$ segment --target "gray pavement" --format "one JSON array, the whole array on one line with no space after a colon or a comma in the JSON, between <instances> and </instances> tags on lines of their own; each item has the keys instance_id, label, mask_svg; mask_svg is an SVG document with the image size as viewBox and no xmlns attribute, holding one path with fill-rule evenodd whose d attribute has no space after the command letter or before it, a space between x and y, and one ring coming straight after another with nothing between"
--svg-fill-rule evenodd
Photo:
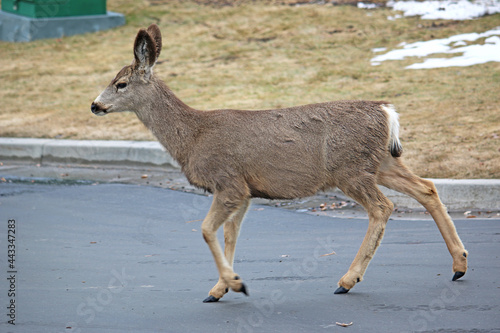
<instances>
[{"instance_id":1,"label":"gray pavement","mask_svg":"<svg viewBox=\"0 0 500 333\"><path fill-rule=\"evenodd\" d=\"M0 186L0 258L1 268L0 290L3 315L0 332L366 332L500 332L500 259L500 227L498 220L481 218L456 220L457 229L469 252L469 271L460 281L451 282L451 258L434 223L429 220L401 220L394 216L388 224L385 237L362 282L346 295L333 295L338 279L345 273L361 242L367 227L367 219L342 219L300 213L255 203L249 210L237 248L235 268L248 285L250 297L231 292L218 303L207 304L201 303L217 280L216 268L201 235L200 224L211 202L211 197L150 186L99 183L94 181L49 181L34 174L30 177L6 179ZM9 273L7 232L9 219L15 220L15 273ZM9 301L15 300L15 326L8 324ZM348 327L338 327L337 323L353 324ZM16 295L6 297L13 287Z\"/></svg>"}]
</instances>

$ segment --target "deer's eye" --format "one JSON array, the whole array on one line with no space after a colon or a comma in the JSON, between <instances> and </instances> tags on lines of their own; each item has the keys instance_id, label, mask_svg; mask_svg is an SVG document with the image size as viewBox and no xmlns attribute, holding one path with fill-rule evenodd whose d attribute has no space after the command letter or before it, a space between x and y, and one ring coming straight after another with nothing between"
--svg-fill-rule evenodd
<instances>
[{"instance_id":1,"label":"deer's eye","mask_svg":"<svg viewBox=\"0 0 500 333\"><path fill-rule=\"evenodd\" d=\"M119 83L116 85L117 89L122 89L126 87L127 85L127 83Z\"/></svg>"}]
</instances>

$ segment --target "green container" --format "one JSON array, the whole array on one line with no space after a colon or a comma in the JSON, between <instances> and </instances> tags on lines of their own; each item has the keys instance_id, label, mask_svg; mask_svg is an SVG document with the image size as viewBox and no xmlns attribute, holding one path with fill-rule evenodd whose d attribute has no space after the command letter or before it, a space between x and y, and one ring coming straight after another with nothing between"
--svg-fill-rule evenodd
<instances>
[{"instance_id":1,"label":"green container","mask_svg":"<svg viewBox=\"0 0 500 333\"><path fill-rule=\"evenodd\" d=\"M1 9L6 12L32 18L40 18L63 17L72 16L95 15L106 15L106 0L2 0L1 5Z\"/></svg>"}]
</instances>

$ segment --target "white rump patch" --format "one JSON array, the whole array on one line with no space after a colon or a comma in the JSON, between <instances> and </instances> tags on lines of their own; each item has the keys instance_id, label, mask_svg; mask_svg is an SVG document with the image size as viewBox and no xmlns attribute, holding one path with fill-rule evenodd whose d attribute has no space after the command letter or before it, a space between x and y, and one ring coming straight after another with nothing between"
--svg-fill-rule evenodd
<instances>
[{"instance_id":1,"label":"white rump patch","mask_svg":"<svg viewBox=\"0 0 500 333\"><path fill-rule=\"evenodd\" d=\"M389 135L389 145L392 156L400 156L402 151L402 147L401 143L399 139L399 116L393 104L387 104L381 106L386 113L388 117Z\"/></svg>"}]
</instances>

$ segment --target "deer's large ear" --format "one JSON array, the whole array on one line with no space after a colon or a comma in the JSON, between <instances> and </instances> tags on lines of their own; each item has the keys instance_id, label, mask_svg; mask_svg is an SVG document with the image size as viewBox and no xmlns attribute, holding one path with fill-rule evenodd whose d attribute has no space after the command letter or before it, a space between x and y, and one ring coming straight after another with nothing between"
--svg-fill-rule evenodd
<instances>
[{"instance_id":1,"label":"deer's large ear","mask_svg":"<svg viewBox=\"0 0 500 333\"><path fill-rule=\"evenodd\" d=\"M154 41L155 42L156 50L156 60L158 59L161 52L162 46L162 38L161 33L159 27L155 24L151 24L147 29L147 31Z\"/></svg>"},{"instance_id":2,"label":"deer's large ear","mask_svg":"<svg viewBox=\"0 0 500 333\"><path fill-rule=\"evenodd\" d=\"M135 69L144 70L145 73L150 73L151 69L154 65L157 58L157 54L155 42L148 32L142 28L138 33L135 40L134 47L134 54L135 58L134 65Z\"/></svg>"}]
</instances>

